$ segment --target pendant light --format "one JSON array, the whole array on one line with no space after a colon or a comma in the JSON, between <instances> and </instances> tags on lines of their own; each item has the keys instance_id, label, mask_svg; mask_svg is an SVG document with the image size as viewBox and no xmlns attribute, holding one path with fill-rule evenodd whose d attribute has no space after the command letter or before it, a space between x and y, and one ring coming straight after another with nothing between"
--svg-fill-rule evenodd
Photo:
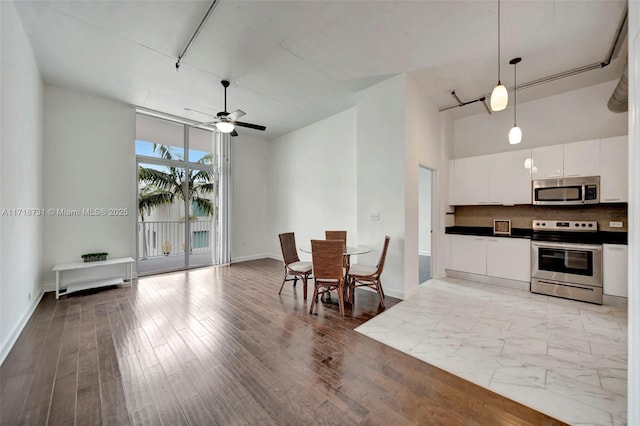
<instances>
[{"instance_id":1,"label":"pendant light","mask_svg":"<svg viewBox=\"0 0 640 426\"><path fill-rule=\"evenodd\" d=\"M501 83L500 78L500 0L498 0L498 67L498 81L496 86L493 90L491 94L490 101L491 110L495 112L504 110L508 103L508 93L506 87Z\"/></svg>"},{"instance_id":2,"label":"pendant light","mask_svg":"<svg viewBox=\"0 0 640 426\"><path fill-rule=\"evenodd\" d=\"M516 65L521 61L521 57L517 57L508 62L512 65L514 65L514 108L513 106L514 112L514 124L509 133L508 139L510 144L519 144L522 139L522 133L521 129L517 126L516 121L516 111L517 99L516 94L517 90L516 71Z\"/></svg>"}]
</instances>

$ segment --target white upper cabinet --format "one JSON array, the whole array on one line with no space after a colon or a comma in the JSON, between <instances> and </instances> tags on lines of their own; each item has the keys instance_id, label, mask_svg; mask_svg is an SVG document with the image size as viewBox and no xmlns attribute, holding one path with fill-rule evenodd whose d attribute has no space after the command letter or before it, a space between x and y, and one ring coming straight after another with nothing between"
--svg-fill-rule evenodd
<instances>
[{"instance_id":1,"label":"white upper cabinet","mask_svg":"<svg viewBox=\"0 0 640 426\"><path fill-rule=\"evenodd\" d=\"M534 148L532 150L533 165L531 176L531 180L562 178L593 176L600 176L600 139L570 143L562 145L556 145Z\"/></svg>"},{"instance_id":2,"label":"white upper cabinet","mask_svg":"<svg viewBox=\"0 0 640 426\"><path fill-rule=\"evenodd\" d=\"M531 162L531 149L489 155L489 202L499 204L531 204L531 195L532 197L530 168Z\"/></svg>"},{"instance_id":3,"label":"white upper cabinet","mask_svg":"<svg viewBox=\"0 0 640 426\"><path fill-rule=\"evenodd\" d=\"M557 178L563 178L563 145L554 145L552 146L548 146L533 148L532 151L532 168L531 179L533 180Z\"/></svg>"},{"instance_id":4,"label":"white upper cabinet","mask_svg":"<svg viewBox=\"0 0 640 426\"><path fill-rule=\"evenodd\" d=\"M595 176L600 176L600 139L563 144L564 152L564 178L576 177Z\"/></svg>"},{"instance_id":5,"label":"white upper cabinet","mask_svg":"<svg viewBox=\"0 0 640 426\"><path fill-rule=\"evenodd\" d=\"M452 160L450 179L450 185L453 189L453 205L516 204L531 204L531 180L569 178L576 177L601 176L600 191L600 202L627 202L628 136L590 140L487 155Z\"/></svg>"},{"instance_id":6,"label":"white upper cabinet","mask_svg":"<svg viewBox=\"0 0 640 426\"><path fill-rule=\"evenodd\" d=\"M600 203L619 202L628 202L628 136L623 136L604 139L600 140L600 174L601 178L600 187Z\"/></svg>"},{"instance_id":7,"label":"white upper cabinet","mask_svg":"<svg viewBox=\"0 0 640 426\"><path fill-rule=\"evenodd\" d=\"M470 157L455 160L454 169L454 205L463 205L486 204L489 202L489 156Z\"/></svg>"},{"instance_id":8,"label":"white upper cabinet","mask_svg":"<svg viewBox=\"0 0 640 426\"><path fill-rule=\"evenodd\" d=\"M525 168L530 164L531 150L520 150L503 153L458 159L454 160L453 171L453 197L454 205L512 204L531 204L531 184L530 169Z\"/></svg>"}]
</instances>

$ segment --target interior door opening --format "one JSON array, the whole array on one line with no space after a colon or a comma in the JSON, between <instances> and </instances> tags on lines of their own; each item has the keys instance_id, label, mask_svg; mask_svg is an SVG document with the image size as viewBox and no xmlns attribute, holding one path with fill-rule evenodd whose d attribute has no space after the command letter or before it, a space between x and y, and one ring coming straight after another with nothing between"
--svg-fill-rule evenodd
<instances>
[{"instance_id":1,"label":"interior door opening","mask_svg":"<svg viewBox=\"0 0 640 426\"><path fill-rule=\"evenodd\" d=\"M433 171L425 167L419 166L419 251L418 255L419 259L419 283L421 284L432 278L432 231L433 189Z\"/></svg>"}]
</instances>

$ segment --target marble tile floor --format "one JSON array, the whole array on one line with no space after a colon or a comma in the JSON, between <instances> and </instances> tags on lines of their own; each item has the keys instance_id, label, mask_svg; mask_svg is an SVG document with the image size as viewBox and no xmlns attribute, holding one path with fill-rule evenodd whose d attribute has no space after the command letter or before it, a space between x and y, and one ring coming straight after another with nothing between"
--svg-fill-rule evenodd
<instances>
[{"instance_id":1,"label":"marble tile floor","mask_svg":"<svg viewBox=\"0 0 640 426\"><path fill-rule=\"evenodd\" d=\"M573 425L626 425L627 361L627 309L620 306L602 306L535 294L524 291L455 279L434 279L422 284L417 294L382 313L357 328L358 332L504 396Z\"/></svg>"}]
</instances>

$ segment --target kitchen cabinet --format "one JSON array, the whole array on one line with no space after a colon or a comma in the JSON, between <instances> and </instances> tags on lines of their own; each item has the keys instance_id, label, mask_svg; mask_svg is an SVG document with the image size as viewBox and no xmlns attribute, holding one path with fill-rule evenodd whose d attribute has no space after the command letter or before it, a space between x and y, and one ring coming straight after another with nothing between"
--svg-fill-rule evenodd
<instances>
[{"instance_id":1,"label":"kitchen cabinet","mask_svg":"<svg viewBox=\"0 0 640 426\"><path fill-rule=\"evenodd\" d=\"M600 176L600 140L596 139L571 143L534 148L532 150L532 169L531 180L593 176Z\"/></svg>"},{"instance_id":2,"label":"kitchen cabinet","mask_svg":"<svg viewBox=\"0 0 640 426\"><path fill-rule=\"evenodd\" d=\"M531 180L558 178L563 178L563 145L554 145L552 146L548 146L533 148L532 151L532 169Z\"/></svg>"},{"instance_id":3,"label":"kitchen cabinet","mask_svg":"<svg viewBox=\"0 0 640 426\"><path fill-rule=\"evenodd\" d=\"M492 237L484 237L468 235L457 235L449 234L449 258L448 269L456 271L526 282L530 281L531 272L530 267L530 240L518 238Z\"/></svg>"},{"instance_id":4,"label":"kitchen cabinet","mask_svg":"<svg viewBox=\"0 0 640 426\"><path fill-rule=\"evenodd\" d=\"M463 158L455 160L454 169L454 205L460 205L487 204L489 201L489 156L483 156Z\"/></svg>"},{"instance_id":5,"label":"kitchen cabinet","mask_svg":"<svg viewBox=\"0 0 640 426\"><path fill-rule=\"evenodd\" d=\"M608 138L600 140L600 174L601 178L600 187L600 203L623 202L628 202L628 135L618 137Z\"/></svg>"},{"instance_id":6,"label":"kitchen cabinet","mask_svg":"<svg viewBox=\"0 0 640 426\"><path fill-rule=\"evenodd\" d=\"M531 204L531 184L530 169L526 168L529 164L532 151L528 149L502 153L458 159L454 160L453 171L453 205L508 204Z\"/></svg>"},{"instance_id":7,"label":"kitchen cabinet","mask_svg":"<svg viewBox=\"0 0 640 426\"><path fill-rule=\"evenodd\" d=\"M600 139L590 140L564 144L563 147L563 152L564 178L576 177L595 176L600 176Z\"/></svg>"},{"instance_id":8,"label":"kitchen cabinet","mask_svg":"<svg viewBox=\"0 0 640 426\"><path fill-rule=\"evenodd\" d=\"M458 271L482 275L486 275L486 237L462 235L450 235L450 248L449 265L450 269Z\"/></svg>"},{"instance_id":9,"label":"kitchen cabinet","mask_svg":"<svg viewBox=\"0 0 640 426\"><path fill-rule=\"evenodd\" d=\"M497 204L531 204L531 195L532 197L530 168L531 158L531 150L528 149L489 155L489 202Z\"/></svg>"},{"instance_id":10,"label":"kitchen cabinet","mask_svg":"<svg viewBox=\"0 0 640 426\"><path fill-rule=\"evenodd\" d=\"M492 238L490 236L487 240L487 276L496 277L519 281L529 282L531 278L531 249L530 240L518 238Z\"/></svg>"},{"instance_id":11,"label":"kitchen cabinet","mask_svg":"<svg viewBox=\"0 0 640 426\"><path fill-rule=\"evenodd\" d=\"M627 269L628 257L628 249L626 245L607 244L603 244L603 294L624 297L628 297L628 273Z\"/></svg>"}]
</instances>

